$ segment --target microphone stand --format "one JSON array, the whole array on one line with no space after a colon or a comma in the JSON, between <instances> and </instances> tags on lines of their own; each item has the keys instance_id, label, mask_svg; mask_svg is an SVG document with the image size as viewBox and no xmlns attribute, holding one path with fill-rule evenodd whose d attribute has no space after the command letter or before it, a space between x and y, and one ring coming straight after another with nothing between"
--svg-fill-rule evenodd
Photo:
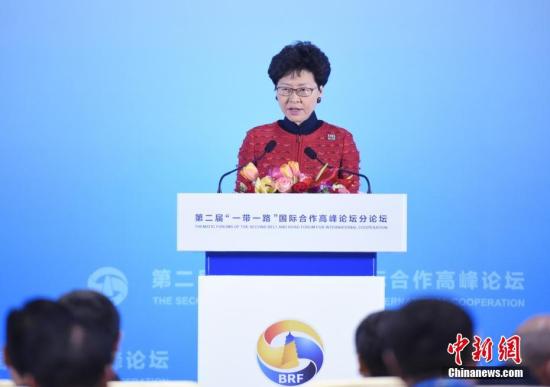
<instances>
[{"instance_id":1,"label":"microphone stand","mask_svg":"<svg viewBox=\"0 0 550 387\"><path fill-rule=\"evenodd\" d=\"M276 140L271 140L271 141L267 143L262 154L258 157L254 159L253 159L252 163L255 164L259 161L267 154L272 152L275 148L277 144ZM234 169L230 171L223 174L219 179L217 193L222 193L221 189L221 185L224 178L229 175L239 170L248 164L247 162L247 164L238 166Z\"/></svg>"}]
</instances>

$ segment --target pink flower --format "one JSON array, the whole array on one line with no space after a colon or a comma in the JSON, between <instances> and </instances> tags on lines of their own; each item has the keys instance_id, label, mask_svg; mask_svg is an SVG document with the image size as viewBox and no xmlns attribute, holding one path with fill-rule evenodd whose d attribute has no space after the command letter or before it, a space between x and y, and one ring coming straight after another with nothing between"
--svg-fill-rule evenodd
<instances>
[{"instance_id":1,"label":"pink flower","mask_svg":"<svg viewBox=\"0 0 550 387\"><path fill-rule=\"evenodd\" d=\"M283 176L283 174L281 172L279 167L274 167L269 170L268 175L269 175L275 180L276 180Z\"/></svg>"},{"instance_id":2,"label":"pink flower","mask_svg":"<svg viewBox=\"0 0 550 387\"><path fill-rule=\"evenodd\" d=\"M251 162L249 162L246 166L241 169L240 174L243 177L249 181L253 181L257 179L259 174L257 169L255 165Z\"/></svg>"},{"instance_id":3,"label":"pink flower","mask_svg":"<svg viewBox=\"0 0 550 387\"><path fill-rule=\"evenodd\" d=\"M292 188L292 181L290 178L282 176L277 179L275 183L275 187L278 192L284 193L289 192Z\"/></svg>"}]
</instances>

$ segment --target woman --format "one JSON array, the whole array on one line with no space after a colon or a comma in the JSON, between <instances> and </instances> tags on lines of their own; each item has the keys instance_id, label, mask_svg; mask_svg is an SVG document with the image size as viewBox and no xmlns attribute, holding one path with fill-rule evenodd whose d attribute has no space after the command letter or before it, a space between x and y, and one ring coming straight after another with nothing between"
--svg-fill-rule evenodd
<instances>
[{"instance_id":1,"label":"woman","mask_svg":"<svg viewBox=\"0 0 550 387\"><path fill-rule=\"evenodd\" d=\"M272 58L268 73L275 86L276 98L284 115L284 119L268 124L256 127L248 131L239 152L239 166L255 160L260 177L265 176L271 168L280 166L289 161L298 161L301 172L312 176L316 176L322 166L319 160L334 167L359 173L359 154L351 134L346 130L318 119L315 113L315 108L322 100L324 87L327 82L331 70L328 58L319 48L309 42L298 42L284 48ZM358 176L348 176L344 173L339 176L343 178L349 177L352 183L348 185L349 192L357 192L359 188ZM272 140L276 141L276 145L272 152L264 154L265 147ZM312 159L304 153L306 148L311 148L317 156L317 160ZM245 179L239 173L236 190Z\"/></svg>"}]
</instances>

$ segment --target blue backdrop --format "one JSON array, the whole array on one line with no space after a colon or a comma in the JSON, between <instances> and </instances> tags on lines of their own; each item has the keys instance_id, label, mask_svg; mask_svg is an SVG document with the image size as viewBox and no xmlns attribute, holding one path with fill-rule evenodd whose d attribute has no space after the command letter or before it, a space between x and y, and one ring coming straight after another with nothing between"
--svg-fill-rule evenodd
<instances>
[{"instance_id":1,"label":"blue backdrop","mask_svg":"<svg viewBox=\"0 0 550 387\"><path fill-rule=\"evenodd\" d=\"M175 225L176 192L215 192L218 175L235 165L237 151L247 129L281 118L266 71L271 57L292 40L311 40L327 53L334 68L317 116L352 131L361 153L361 169L371 177L375 192L409 194L409 253L380 255L379 266L387 278L387 307L393 307L418 294L449 296L472 310L481 336L509 335L526 316L550 310L548 291L549 210L550 70L550 1L345 1L340 4L286 1L270 2L163 1L159 2L105 1L86 2L5 0L0 3L0 304L2 333L7 310L34 296L57 296L70 289L90 286L104 291L116 301L123 317L123 342L115 367L123 378L196 378L197 277L204 267L201 255L176 253ZM0 378L8 376L4 366L0 366ZM228 180L223 189L230 190L233 182Z\"/></svg>"}]
</instances>

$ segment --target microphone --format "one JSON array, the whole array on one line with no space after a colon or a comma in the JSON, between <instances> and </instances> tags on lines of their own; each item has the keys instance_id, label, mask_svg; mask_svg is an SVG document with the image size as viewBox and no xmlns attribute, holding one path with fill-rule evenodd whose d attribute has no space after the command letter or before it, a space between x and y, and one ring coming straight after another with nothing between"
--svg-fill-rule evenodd
<instances>
[{"instance_id":1,"label":"microphone","mask_svg":"<svg viewBox=\"0 0 550 387\"><path fill-rule=\"evenodd\" d=\"M256 162L258 161L265 156L265 154L271 153L275 148L277 146L277 142L274 140L272 140L268 142L264 148L264 152L258 158L253 161Z\"/></svg>"},{"instance_id":2,"label":"microphone","mask_svg":"<svg viewBox=\"0 0 550 387\"><path fill-rule=\"evenodd\" d=\"M363 174L358 173L342 168L338 168L338 171L361 177L365 179L367 183L367 192L368 194L372 193L371 190L371 184L367 176ZM321 165L326 165L323 161L319 159L317 154L315 150L314 149L310 147L305 147L304 152L309 158L313 160L317 160ZM334 167L328 164L327 164L329 168L334 168Z\"/></svg>"},{"instance_id":3,"label":"microphone","mask_svg":"<svg viewBox=\"0 0 550 387\"><path fill-rule=\"evenodd\" d=\"M320 160L319 160L316 152L310 147L306 147L304 150L304 152L310 159L319 161L323 166L325 164ZM331 168L332 168L330 165L328 166Z\"/></svg>"},{"instance_id":4,"label":"microphone","mask_svg":"<svg viewBox=\"0 0 550 387\"><path fill-rule=\"evenodd\" d=\"M253 163L255 164L263 158L266 154L270 153L276 148L277 144L276 140L271 140L265 145L263 153L258 157L253 159ZM217 193L221 193L221 185L224 178L229 175L239 170L248 164L248 162L246 163L238 166L234 169L223 174L219 179Z\"/></svg>"}]
</instances>

